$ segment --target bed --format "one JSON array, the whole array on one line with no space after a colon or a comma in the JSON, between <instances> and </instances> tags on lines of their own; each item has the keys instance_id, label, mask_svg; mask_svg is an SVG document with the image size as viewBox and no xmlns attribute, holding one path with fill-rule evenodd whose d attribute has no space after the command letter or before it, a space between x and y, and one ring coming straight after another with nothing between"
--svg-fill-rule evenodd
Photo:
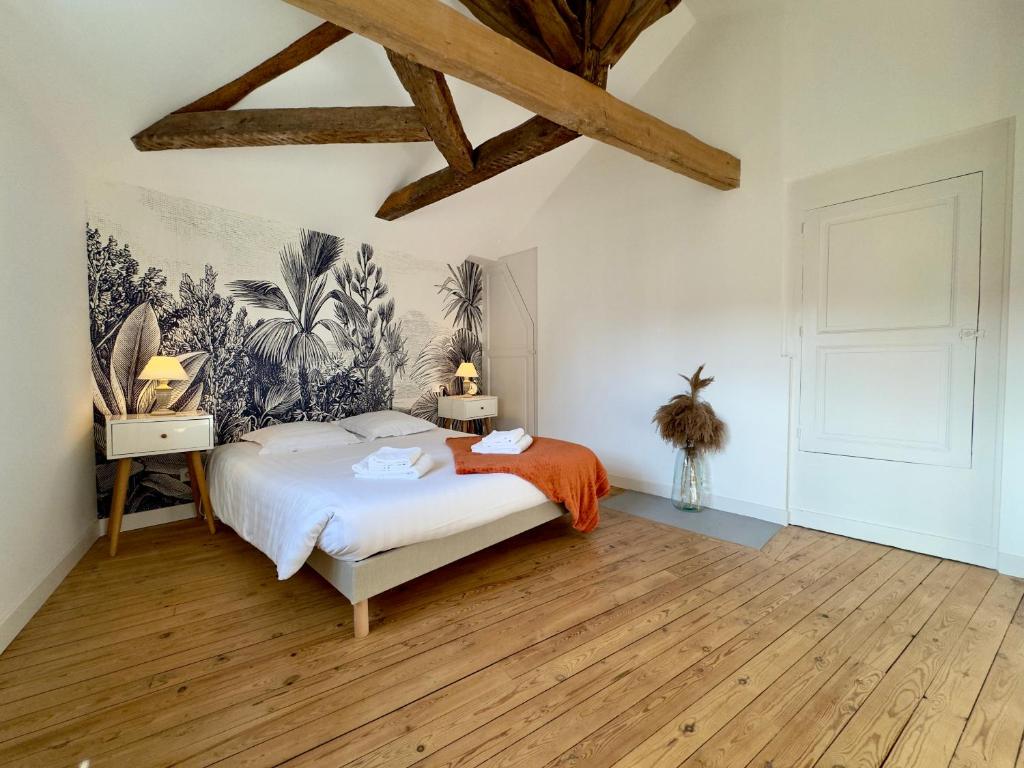
<instances>
[{"instance_id":1,"label":"bed","mask_svg":"<svg viewBox=\"0 0 1024 768\"><path fill-rule=\"evenodd\" d=\"M219 518L274 561L280 579L289 578L307 562L352 603L356 638L369 634L368 599L400 584L560 516L566 511L527 481L510 474L457 475L446 438L466 434L446 429L434 429L409 436L383 438L343 447L261 457L258 444L242 442L217 447L206 468L212 504ZM355 477L351 465L381 445L400 447L418 446L432 458L435 467L420 480L371 480Z\"/></svg>"}]
</instances>

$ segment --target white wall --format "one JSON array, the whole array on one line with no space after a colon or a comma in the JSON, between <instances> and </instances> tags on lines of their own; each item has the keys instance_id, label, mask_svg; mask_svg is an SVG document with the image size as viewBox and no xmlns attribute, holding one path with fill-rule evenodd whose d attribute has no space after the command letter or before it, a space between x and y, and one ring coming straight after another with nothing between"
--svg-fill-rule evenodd
<instances>
[{"instance_id":1,"label":"white wall","mask_svg":"<svg viewBox=\"0 0 1024 768\"><path fill-rule=\"evenodd\" d=\"M695 27L635 100L636 104L742 158L742 188L723 194L604 147L595 147L507 249L538 246L540 262L540 431L592 444L618 480L638 488L665 493L671 480L673 452L657 438L649 420L657 406L684 385L675 375L705 361L716 380L707 395L731 427L731 446L712 462L714 502L723 509L770 517L785 517L789 361L780 355L783 308L782 272L786 248L786 188L789 181L1012 115L1024 121L1024 4L1011 0L923 0L846 2L842 0L790 0L783 2L694 0ZM1018 226L1014 247L1001 549L1009 561L1024 554L1024 492L1017 468L1024 465L1024 186L1018 183L1014 210ZM1024 124L1017 132L1017 177L1024 178Z\"/></svg>"},{"instance_id":2,"label":"white wall","mask_svg":"<svg viewBox=\"0 0 1024 768\"><path fill-rule=\"evenodd\" d=\"M686 386L676 373L689 373L704 361L717 380L707 395L731 426L732 446L713 463L713 480L719 506L769 515L785 506L787 363L779 355L781 270L784 212L779 105L780 38L778 20L760 13L740 25L699 23L636 100L637 105L738 155L744 163L742 188L723 194L611 149L596 146L512 246L539 245L539 351L540 431L586 443L598 452L616 481L667 495L674 453L658 439L650 422L656 407Z\"/></svg>"},{"instance_id":3,"label":"white wall","mask_svg":"<svg viewBox=\"0 0 1024 768\"><path fill-rule=\"evenodd\" d=\"M89 363L84 242L84 202L81 187L56 147L47 140L43 127L26 118L26 106L15 99L6 83L0 79L0 98L5 106L0 113L0 260L3 266L0 295L3 312L0 352L4 372L0 378L0 466L3 472L3 503L0 507L0 651L6 646L97 535L93 471L91 397L88 387Z\"/></svg>"}]
</instances>

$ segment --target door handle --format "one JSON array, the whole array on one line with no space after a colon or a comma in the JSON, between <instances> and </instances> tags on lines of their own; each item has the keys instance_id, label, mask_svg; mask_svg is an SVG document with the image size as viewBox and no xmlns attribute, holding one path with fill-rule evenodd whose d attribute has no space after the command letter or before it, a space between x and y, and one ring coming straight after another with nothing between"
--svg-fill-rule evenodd
<instances>
[{"instance_id":1,"label":"door handle","mask_svg":"<svg viewBox=\"0 0 1024 768\"><path fill-rule=\"evenodd\" d=\"M971 339L983 339L986 335L986 331L983 329L967 328L961 328L959 335L960 339L964 341Z\"/></svg>"}]
</instances>

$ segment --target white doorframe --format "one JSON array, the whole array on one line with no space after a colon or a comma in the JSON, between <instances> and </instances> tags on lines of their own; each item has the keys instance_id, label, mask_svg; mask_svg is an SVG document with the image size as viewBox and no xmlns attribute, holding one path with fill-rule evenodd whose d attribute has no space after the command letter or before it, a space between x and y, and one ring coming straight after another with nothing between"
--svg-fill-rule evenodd
<instances>
[{"instance_id":1,"label":"white doorframe","mask_svg":"<svg viewBox=\"0 0 1024 768\"><path fill-rule=\"evenodd\" d=\"M796 430L799 420L802 290L802 249L801 226L805 211L976 172L984 173L982 227L992 249L987 248L989 269L983 271L987 281L980 287L984 295L1000 297L999 328L986 329L998 350L998 386L993 480L992 539L983 551L972 551L971 558L993 568L998 564L1001 472L1004 419L1007 325L1009 305L1010 221L1014 134L1012 118L938 140L913 149L893 153L791 183L788 190L788 227L789 241L783 273L784 305L782 355L790 358L790 389L786 503L789 522L800 524L814 523L815 527L864 538L872 538L871 524L862 524L855 530L836 521L815 517L812 521L791 506L792 474L798 444ZM887 533L879 531L879 539Z\"/></svg>"}]
</instances>

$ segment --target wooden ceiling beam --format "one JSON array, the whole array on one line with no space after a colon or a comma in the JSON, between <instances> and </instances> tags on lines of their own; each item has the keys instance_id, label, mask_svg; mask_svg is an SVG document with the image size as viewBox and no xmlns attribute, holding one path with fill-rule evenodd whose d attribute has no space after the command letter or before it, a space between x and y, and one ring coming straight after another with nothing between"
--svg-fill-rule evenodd
<instances>
[{"instance_id":1,"label":"wooden ceiling beam","mask_svg":"<svg viewBox=\"0 0 1024 768\"><path fill-rule=\"evenodd\" d=\"M575 38L582 40L584 36L583 26L580 19L576 12L570 5L568 0L552 0L568 25Z\"/></svg>"},{"instance_id":2,"label":"wooden ceiling beam","mask_svg":"<svg viewBox=\"0 0 1024 768\"><path fill-rule=\"evenodd\" d=\"M132 137L133 144L141 151L308 144L402 142L431 140L416 107L342 107L331 108L268 109L173 113Z\"/></svg>"},{"instance_id":3,"label":"wooden ceiling beam","mask_svg":"<svg viewBox=\"0 0 1024 768\"><path fill-rule=\"evenodd\" d=\"M522 0L547 48L551 51L552 62L565 69L574 68L583 59L580 45L573 35L565 19L551 0Z\"/></svg>"},{"instance_id":4,"label":"wooden ceiling beam","mask_svg":"<svg viewBox=\"0 0 1024 768\"><path fill-rule=\"evenodd\" d=\"M392 193L381 206L376 215L381 219L394 220L476 185L522 163L559 147L578 137L577 133L541 117L534 118L481 144L475 151L475 168L468 174L460 173L449 167L426 176Z\"/></svg>"},{"instance_id":5,"label":"wooden ceiling beam","mask_svg":"<svg viewBox=\"0 0 1024 768\"><path fill-rule=\"evenodd\" d=\"M390 63L420 113L424 126L437 147L452 168L463 173L472 172L474 165L472 147L465 133L443 74L418 64L390 50L386 50Z\"/></svg>"},{"instance_id":6,"label":"wooden ceiling beam","mask_svg":"<svg viewBox=\"0 0 1024 768\"><path fill-rule=\"evenodd\" d=\"M459 0L476 19L492 30L514 41L534 53L550 60L553 56L540 38L536 36L525 21L518 18L512 11L512 5L506 0Z\"/></svg>"},{"instance_id":7,"label":"wooden ceiling beam","mask_svg":"<svg viewBox=\"0 0 1024 768\"><path fill-rule=\"evenodd\" d=\"M614 66L643 31L676 8L682 0L634 0L632 7L613 33L611 38L601 48L601 64L608 67Z\"/></svg>"},{"instance_id":8,"label":"wooden ceiling beam","mask_svg":"<svg viewBox=\"0 0 1024 768\"><path fill-rule=\"evenodd\" d=\"M289 3L368 38L420 64L482 87L558 124L719 189L731 189L739 186L740 166L738 158L615 98L594 84L535 55L501 35L474 22L437 0L287 0Z\"/></svg>"},{"instance_id":9,"label":"wooden ceiling beam","mask_svg":"<svg viewBox=\"0 0 1024 768\"><path fill-rule=\"evenodd\" d=\"M633 3L633 0L599 0L594 16L591 34L591 44L598 48L603 48L609 41L616 30L625 18Z\"/></svg>"},{"instance_id":10,"label":"wooden ceiling beam","mask_svg":"<svg viewBox=\"0 0 1024 768\"><path fill-rule=\"evenodd\" d=\"M234 80L176 111L177 113L200 112L229 109L258 88L317 55L332 45L348 36L350 32L326 21L281 51Z\"/></svg>"}]
</instances>

